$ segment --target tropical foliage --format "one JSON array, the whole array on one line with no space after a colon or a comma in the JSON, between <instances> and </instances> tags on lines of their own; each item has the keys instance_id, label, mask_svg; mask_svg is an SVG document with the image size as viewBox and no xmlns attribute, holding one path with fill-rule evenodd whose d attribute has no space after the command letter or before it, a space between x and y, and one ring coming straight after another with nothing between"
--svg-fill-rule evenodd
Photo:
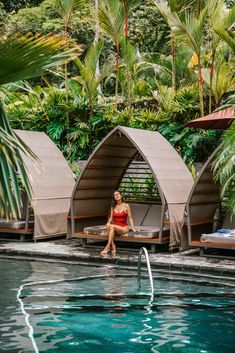
<instances>
[{"instance_id":1,"label":"tropical foliage","mask_svg":"<svg viewBox=\"0 0 235 353\"><path fill-rule=\"evenodd\" d=\"M221 188L221 194L224 200L226 206L230 211L235 220L235 137L235 122L233 122L231 126L224 134L222 143L213 165L215 173L215 179L220 182Z\"/></svg>"},{"instance_id":2,"label":"tropical foliage","mask_svg":"<svg viewBox=\"0 0 235 353\"><path fill-rule=\"evenodd\" d=\"M16 83L5 86L1 96L4 102L11 126L15 128L44 131L54 140L70 162L87 157L100 140L117 124L159 131L170 141L188 164L205 160L220 142L221 132L212 130L206 131L186 127L189 121L221 107L233 106L235 86L234 77L234 37L235 7L232 1L216 0L194 1L186 2L175 0L96 0L87 2L80 0L24 0L20 2L12 1L10 6L0 5L0 33L4 33L4 41L0 41L0 78L4 77L3 83L14 81ZM53 50L57 50L56 40L63 46L64 54L56 54L52 61L56 68L51 69L48 59L38 56L36 49L53 41ZM66 55L73 46L80 58L69 63L66 62ZM24 42L29 53L25 56L20 54L21 46L20 41ZM49 31L57 34L43 38ZM19 32L25 36L21 39L14 34ZM39 79L30 79L33 70L33 76L39 75ZM28 32L35 33L35 37L28 36ZM217 172L222 174L222 169L218 166ZM64 38L72 38L68 43ZM48 70L41 76L44 69ZM24 65L26 58L28 63Z\"/></svg>"},{"instance_id":3,"label":"tropical foliage","mask_svg":"<svg viewBox=\"0 0 235 353\"><path fill-rule=\"evenodd\" d=\"M58 35L44 37L39 35L35 37L29 35L22 37L14 36L0 41L0 84L4 84L9 83L15 80L26 79L42 74L44 70L63 62L71 57L72 51L64 51L65 39ZM21 153L33 155L31 151L27 148L11 128L8 122L2 103L0 103L0 135L1 133L0 147L0 215L7 217L15 218L20 216L21 202L21 184L30 197L30 187Z\"/></svg>"}]
</instances>

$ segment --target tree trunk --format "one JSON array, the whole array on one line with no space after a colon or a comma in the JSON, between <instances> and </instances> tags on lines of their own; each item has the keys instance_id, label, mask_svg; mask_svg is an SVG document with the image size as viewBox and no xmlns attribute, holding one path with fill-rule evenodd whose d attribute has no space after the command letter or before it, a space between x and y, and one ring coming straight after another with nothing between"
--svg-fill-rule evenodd
<instances>
[{"instance_id":1,"label":"tree trunk","mask_svg":"<svg viewBox=\"0 0 235 353\"><path fill-rule=\"evenodd\" d=\"M127 81L128 99L128 111L130 114L131 106L131 87L129 66L128 46L128 35L129 31L128 20L128 1L125 1L124 5L125 11L125 36L126 54L126 63Z\"/></svg>"},{"instance_id":2,"label":"tree trunk","mask_svg":"<svg viewBox=\"0 0 235 353\"><path fill-rule=\"evenodd\" d=\"M119 43L117 42L115 43L116 49L116 78L115 93L115 101L117 107L118 91L118 81L119 65Z\"/></svg>"},{"instance_id":3,"label":"tree trunk","mask_svg":"<svg viewBox=\"0 0 235 353\"><path fill-rule=\"evenodd\" d=\"M212 83L213 79L214 67L215 51L214 47L213 49L212 47L212 59L210 73L210 85L209 90L210 88L209 97L209 113L211 113L212 109Z\"/></svg>"},{"instance_id":4,"label":"tree trunk","mask_svg":"<svg viewBox=\"0 0 235 353\"><path fill-rule=\"evenodd\" d=\"M92 150L92 125L93 109L93 98L91 95L89 98L90 105L89 120L89 155L91 154Z\"/></svg>"},{"instance_id":5,"label":"tree trunk","mask_svg":"<svg viewBox=\"0 0 235 353\"><path fill-rule=\"evenodd\" d=\"M200 108L200 115L203 116L204 116L204 109L203 92L203 82L201 68L201 61L200 54L199 52L198 59L198 67L199 83L199 92Z\"/></svg>"},{"instance_id":6,"label":"tree trunk","mask_svg":"<svg viewBox=\"0 0 235 353\"><path fill-rule=\"evenodd\" d=\"M95 15L96 13L95 20L95 30L94 45L99 41L100 33L100 26L99 22L98 15L97 16L99 9L99 0L95 0ZM102 93L101 84L99 84L97 88L98 92L98 102L100 105L101 101ZM95 74L96 79L97 78L100 76L99 59L97 62Z\"/></svg>"},{"instance_id":7,"label":"tree trunk","mask_svg":"<svg viewBox=\"0 0 235 353\"><path fill-rule=\"evenodd\" d=\"M200 14L201 10L201 4L200 0L197 0L196 16L198 18Z\"/></svg>"},{"instance_id":8,"label":"tree trunk","mask_svg":"<svg viewBox=\"0 0 235 353\"><path fill-rule=\"evenodd\" d=\"M65 74L65 89L66 105L67 105L66 112L66 123L67 135L68 136L70 124L69 118L68 103L69 100L68 95L68 69L66 61L65 63L65 68L64 66ZM66 41L67 39L68 29L68 25L65 21L64 28L64 35ZM69 146L69 141L67 136L67 146L68 144Z\"/></svg>"},{"instance_id":9,"label":"tree trunk","mask_svg":"<svg viewBox=\"0 0 235 353\"><path fill-rule=\"evenodd\" d=\"M171 47L172 51L172 87L173 93L175 92L176 88L176 74L175 57L175 39L173 33L172 34L172 49Z\"/></svg>"}]
</instances>

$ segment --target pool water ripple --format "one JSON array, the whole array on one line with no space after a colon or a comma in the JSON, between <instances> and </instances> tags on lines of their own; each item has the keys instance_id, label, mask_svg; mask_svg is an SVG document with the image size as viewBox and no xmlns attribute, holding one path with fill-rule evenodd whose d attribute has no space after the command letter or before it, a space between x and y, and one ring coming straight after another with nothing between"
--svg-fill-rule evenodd
<instances>
[{"instance_id":1,"label":"pool water ripple","mask_svg":"<svg viewBox=\"0 0 235 353\"><path fill-rule=\"evenodd\" d=\"M33 338L39 352L55 353L70 352L79 352L114 353L118 352L127 353L170 353L233 353L235 345L235 286L233 280L213 277L196 277L189 274L161 272L154 275L155 297L151 300L150 295L149 280L145 275L141 281L142 292L137 292L136 272L108 267L99 268L70 265L51 264L49 275L47 263L24 263L18 266L12 261L1 264L10 270L14 269L13 278L16 279L9 284L4 274L4 281L6 289L2 297L6 298L6 304L2 303L0 328L1 332L1 346L4 352L10 353L21 352L33 352L32 342L27 338L28 328L25 323L25 318L16 301L16 295L18 288L22 286L19 297L33 330Z\"/></svg>"}]
</instances>

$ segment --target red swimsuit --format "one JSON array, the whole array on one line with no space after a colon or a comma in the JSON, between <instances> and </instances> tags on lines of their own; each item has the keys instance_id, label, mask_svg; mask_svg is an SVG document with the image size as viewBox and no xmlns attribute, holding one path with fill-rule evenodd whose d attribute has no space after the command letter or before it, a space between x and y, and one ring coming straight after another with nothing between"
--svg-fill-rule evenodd
<instances>
[{"instance_id":1,"label":"red swimsuit","mask_svg":"<svg viewBox=\"0 0 235 353\"><path fill-rule=\"evenodd\" d=\"M127 216L128 216L126 212L123 211L123 212L118 213L114 211L113 212L113 220L114 224L119 226L124 227L128 225L127 222Z\"/></svg>"}]
</instances>

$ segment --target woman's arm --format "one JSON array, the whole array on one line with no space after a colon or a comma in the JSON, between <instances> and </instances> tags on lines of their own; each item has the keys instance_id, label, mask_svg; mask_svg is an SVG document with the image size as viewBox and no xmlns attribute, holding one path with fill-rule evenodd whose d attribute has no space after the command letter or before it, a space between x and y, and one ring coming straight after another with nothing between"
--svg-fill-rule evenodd
<instances>
[{"instance_id":1,"label":"woman's arm","mask_svg":"<svg viewBox=\"0 0 235 353\"><path fill-rule=\"evenodd\" d=\"M137 231L134 226L134 224L133 220L130 206L127 204L126 203L126 207L129 220L132 230L135 232Z\"/></svg>"}]
</instances>

